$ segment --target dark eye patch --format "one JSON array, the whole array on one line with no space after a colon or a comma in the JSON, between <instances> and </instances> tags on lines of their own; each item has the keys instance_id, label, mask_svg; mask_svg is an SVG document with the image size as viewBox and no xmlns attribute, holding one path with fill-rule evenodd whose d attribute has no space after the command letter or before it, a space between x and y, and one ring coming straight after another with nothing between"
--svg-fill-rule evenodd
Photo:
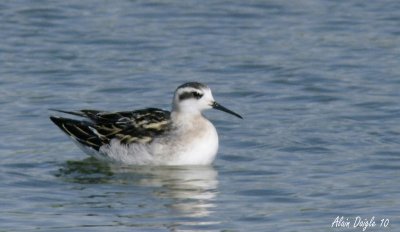
<instances>
[{"instance_id":1,"label":"dark eye patch","mask_svg":"<svg viewBox=\"0 0 400 232\"><path fill-rule=\"evenodd\" d=\"M179 100L181 101L187 99L193 98L195 99L199 99L204 95L195 91L192 92L185 92L179 95Z\"/></svg>"},{"instance_id":2,"label":"dark eye patch","mask_svg":"<svg viewBox=\"0 0 400 232\"><path fill-rule=\"evenodd\" d=\"M197 99L200 99L203 95L203 94L196 92L192 92L193 96Z\"/></svg>"}]
</instances>

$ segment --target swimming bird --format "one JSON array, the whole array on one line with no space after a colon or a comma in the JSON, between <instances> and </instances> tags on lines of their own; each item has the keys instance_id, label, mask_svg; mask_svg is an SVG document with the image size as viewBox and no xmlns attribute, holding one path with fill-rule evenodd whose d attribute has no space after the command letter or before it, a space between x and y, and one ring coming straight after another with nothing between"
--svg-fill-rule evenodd
<instances>
[{"instance_id":1,"label":"swimming bird","mask_svg":"<svg viewBox=\"0 0 400 232\"><path fill-rule=\"evenodd\" d=\"M85 118L81 120L56 116L50 116L51 120L64 132L87 154L98 159L108 162L132 165L209 165L215 160L219 144L217 132L213 124L201 114L206 109L218 109L242 119L240 115L224 107L215 101L209 87L204 84L196 82L190 82L181 85L175 90L171 112L155 108L149 108L132 111L112 112L93 110L69 111L52 109L55 111Z\"/></svg>"}]
</instances>

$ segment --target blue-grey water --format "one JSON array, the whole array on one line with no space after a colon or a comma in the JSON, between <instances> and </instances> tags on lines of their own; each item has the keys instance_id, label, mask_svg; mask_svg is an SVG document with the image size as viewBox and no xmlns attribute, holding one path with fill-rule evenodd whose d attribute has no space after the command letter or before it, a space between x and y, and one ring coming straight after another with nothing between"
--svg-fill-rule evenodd
<instances>
[{"instance_id":1,"label":"blue-grey water","mask_svg":"<svg viewBox=\"0 0 400 232\"><path fill-rule=\"evenodd\" d=\"M353 228L356 217L376 222L364 231L400 231L400 2L395 0L375 1L335 1L313 0L287 1L104 1L19 1L0 1L0 231L342 231L363 231L361 227ZM152 106L169 109L174 89L186 81L199 81L208 84L219 102L244 116L244 121L221 112L205 112L217 127L220 137L220 149L214 165L210 167L123 167L104 164L87 158L48 118L50 108L73 110L84 108L108 110L133 110ZM334 222L337 216L350 223L347 229Z\"/></svg>"}]
</instances>

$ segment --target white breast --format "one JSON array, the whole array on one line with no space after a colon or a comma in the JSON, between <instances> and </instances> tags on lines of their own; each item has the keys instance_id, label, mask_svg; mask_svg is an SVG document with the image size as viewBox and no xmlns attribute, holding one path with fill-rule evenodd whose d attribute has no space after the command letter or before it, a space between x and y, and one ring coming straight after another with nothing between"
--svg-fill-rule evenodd
<instances>
[{"instance_id":1,"label":"white breast","mask_svg":"<svg viewBox=\"0 0 400 232\"><path fill-rule=\"evenodd\" d=\"M204 124L202 126L202 131L187 138L185 140L186 145L180 151L179 149L176 159L170 162L174 165L207 165L211 164L214 160L216 156L218 149L218 135L216 130L212 123L207 120L204 120Z\"/></svg>"}]
</instances>

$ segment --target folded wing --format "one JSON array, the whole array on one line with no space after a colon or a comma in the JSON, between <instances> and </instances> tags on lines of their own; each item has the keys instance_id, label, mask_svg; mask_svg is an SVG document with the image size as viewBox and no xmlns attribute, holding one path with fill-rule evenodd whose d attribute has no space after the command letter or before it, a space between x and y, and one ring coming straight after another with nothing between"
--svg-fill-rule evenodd
<instances>
[{"instance_id":1,"label":"folded wing","mask_svg":"<svg viewBox=\"0 0 400 232\"><path fill-rule=\"evenodd\" d=\"M141 143L150 143L158 136L162 136L170 127L170 112L164 110L152 108L134 111L114 112L106 112L94 110L83 110L75 112L59 110L53 110L59 112L86 118L83 120L79 120L55 116L51 116L50 119L63 131L72 138L83 145L88 146L96 150L99 150L101 146L109 143L113 139L118 139L122 144Z\"/></svg>"}]
</instances>

